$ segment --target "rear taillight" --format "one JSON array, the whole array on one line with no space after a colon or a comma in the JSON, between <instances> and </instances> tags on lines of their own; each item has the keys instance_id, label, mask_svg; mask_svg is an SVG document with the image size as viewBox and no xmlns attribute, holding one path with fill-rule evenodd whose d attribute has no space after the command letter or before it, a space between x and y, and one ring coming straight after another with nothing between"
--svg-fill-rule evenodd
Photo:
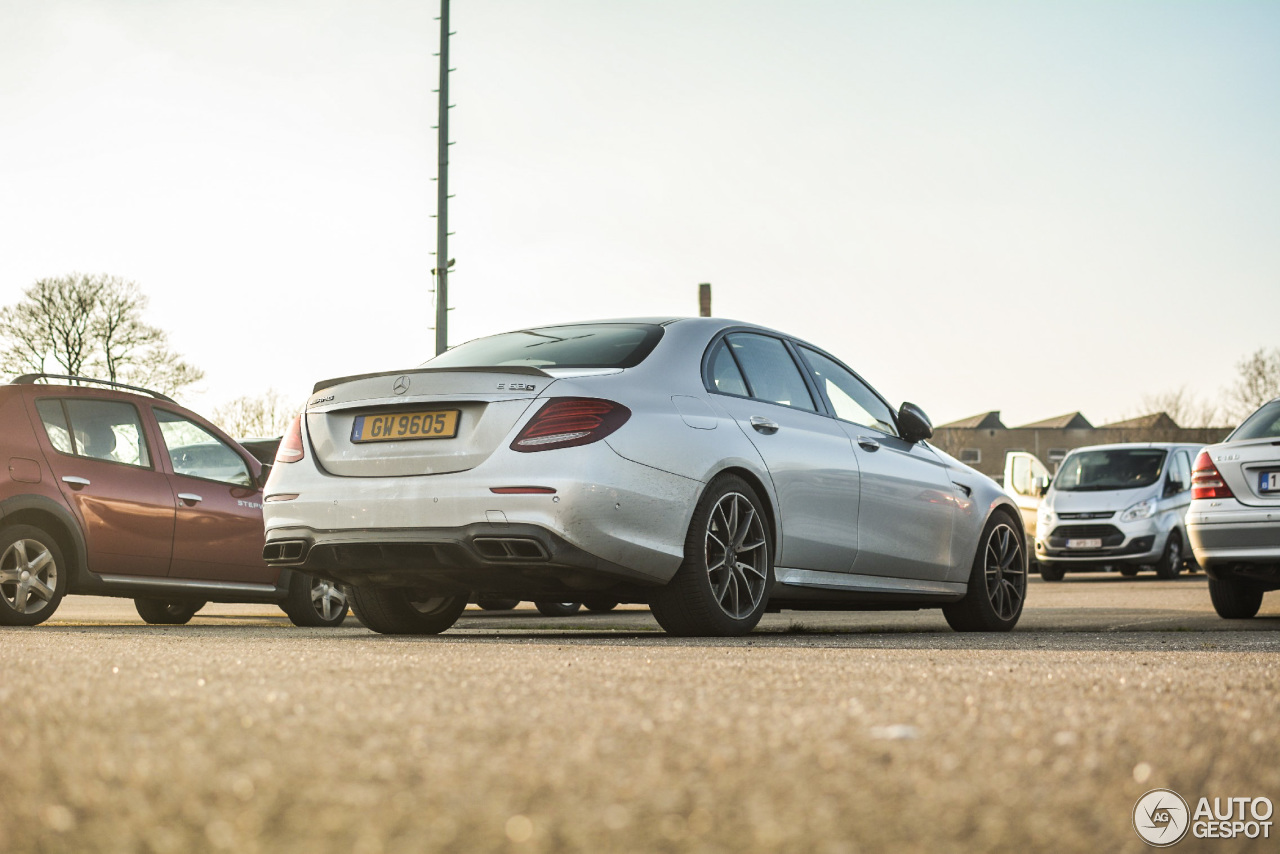
<instances>
[{"instance_id":1,"label":"rear taillight","mask_svg":"<svg viewBox=\"0 0 1280 854\"><path fill-rule=\"evenodd\" d=\"M293 420L281 440L275 458L275 463L290 463L299 461L303 458L304 452L301 428L301 415L297 415Z\"/></svg>"},{"instance_id":2,"label":"rear taillight","mask_svg":"<svg viewBox=\"0 0 1280 854\"><path fill-rule=\"evenodd\" d=\"M1194 464L1192 478L1192 499L1234 498L1231 490L1226 484L1207 451L1201 451Z\"/></svg>"},{"instance_id":3,"label":"rear taillight","mask_svg":"<svg viewBox=\"0 0 1280 854\"><path fill-rule=\"evenodd\" d=\"M584 445L601 440L621 427L630 417L631 411L623 405L607 400L587 398L551 398L526 425L510 446L513 451L532 452Z\"/></svg>"}]
</instances>

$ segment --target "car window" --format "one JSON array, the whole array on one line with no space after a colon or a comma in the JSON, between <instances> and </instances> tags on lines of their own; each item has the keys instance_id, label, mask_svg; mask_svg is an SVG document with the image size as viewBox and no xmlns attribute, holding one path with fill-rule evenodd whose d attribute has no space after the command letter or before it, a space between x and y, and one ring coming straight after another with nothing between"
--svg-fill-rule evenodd
<instances>
[{"instance_id":1,"label":"car window","mask_svg":"<svg viewBox=\"0 0 1280 854\"><path fill-rule=\"evenodd\" d=\"M728 335L725 339L741 367L746 382L753 398L791 407L812 411L817 410L798 367L781 340L768 336L744 333Z\"/></svg>"},{"instance_id":2,"label":"car window","mask_svg":"<svg viewBox=\"0 0 1280 854\"><path fill-rule=\"evenodd\" d=\"M716 390L723 393L741 396L750 396L744 379L725 341L721 340L716 345L710 360L710 378Z\"/></svg>"},{"instance_id":3,"label":"car window","mask_svg":"<svg viewBox=\"0 0 1280 854\"><path fill-rule=\"evenodd\" d=\"M1012 460L1011 483L1007 485L1016 493L1022 495L1031 495L1031 460L1026 457L1016 457Z\"/></svg>"},{"instance_id":4,"label":"car window","mask_svg":"<svg viewBox=\"0 0 1280 854\"><path fill-rule=\"evenodd\" d=\"M155 414L175 473L183 475L243 486L252 486L252 478L244 459L226 443L196 423L180 415L164 410L156 409Z\"/></svg>"},{"instance_id":5,"label":"car window","mask_svg":"<svg viewBox=\"0 0 1280 854\"><path fill-rule=\"evenodd\" d=\"M544 327L499 334L466 342L427 361L422 367L472 367L527 366L542 368L629 368L639 364L652 351L664 333L662 327L650 324L580 324L556 327Z\"/></svg>"},{"instance_id":6,"label":"car window","mask_svg":"<svg viewBox=\"0 0 1280 854\"><path fill-rule=\"evenodd\" d=\"M815 380L827 396L838 418L878 430L891 435L897 435L891 409L859 379L838 363L818 352L806 347L800 347L801 351L808 363Z\"/></svg>"},{"instance_id":7,"label":"car window","mask_svg":"<svg viewBox=\"0 0 1280 854\"><path fill-rule=\"evenodd\" d=\"M59 451L83 457L147 468L151 467L151 459L137 410L130 404L112 401L81 399L45 399L37 401L36 405L50 442Z\"/></svg>"},{"instance_id":8,"label":"car window","mask_svg":"<svg viewBox=\"0 0 1280 854\"><path fill-rule=\"evenodd\" d=\"M1190 459L1187 451L1178 451L1175 457L1174 479L1179 483L1181 491L1186 491L1191 488Z\"/></svg>"},{"instance_id":9,"label":"car window","mask_svg":"<svg viewBox=\"0 0 1280 854\"><path fill-rule=\"evenodd\" d=\"M60 400L41 399L37 401L36 406L50 442L57 451L68 454L75 454L69 428L67 424L65 411Z\"/></svg>"},{"instance_id":10,"label":"car window","mask_svg":"<svg viewBox=\"0 0 1280 854\"><path fill-rule=\"evenodd\" d=\"M1234 431L1223 441L1234 441L1251 439L1274 438L1280 438L1280 399L1264 405L1250 416Z\"/></svg>"}]
</instances>

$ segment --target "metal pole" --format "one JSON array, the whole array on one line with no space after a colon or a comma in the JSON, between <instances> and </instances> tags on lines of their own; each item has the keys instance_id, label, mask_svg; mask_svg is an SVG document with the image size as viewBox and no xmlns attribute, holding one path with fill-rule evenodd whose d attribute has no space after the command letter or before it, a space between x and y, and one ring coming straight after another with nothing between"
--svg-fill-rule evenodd
<instances>
[{"instance_id":1,"label":"metal pole","mask_svg":"<svg viewBox=\"0 0 1280 854\"><path fill-rule=\"evenodd\" d=\"M699 286L699 313L701 317L712 317L711 304L711 283L701 283Z\"/></svg>"},{"instance_id":2,"label":"metal pole","mask_svg":"<svg viewBox=\"0 0 1280 854\"><path fill-rule=\"evenodd\" d=\"M448 121L449 103L448 86L449 64L449 0L441 0L440 26L439 79L437 242L436 265L436 355L444 352L448 347L447 315L448 311L448 291L447 282L449 258L447 249L448 231L448 154L449 142Z\"/></svg>"}]
</instances>

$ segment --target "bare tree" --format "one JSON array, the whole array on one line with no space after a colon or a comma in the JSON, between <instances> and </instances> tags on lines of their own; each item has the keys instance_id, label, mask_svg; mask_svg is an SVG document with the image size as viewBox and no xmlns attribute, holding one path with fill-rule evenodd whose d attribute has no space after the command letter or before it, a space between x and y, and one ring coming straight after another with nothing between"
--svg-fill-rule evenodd
<instances>
[{"instance_id":1,"label":"bare tree","mask_svg":"<svg viewBox=\"0 0 1280 854\"><path fill-rule=\"evenodd\" d=\"M39 280L24 292L23 301L0 311L0 371L7 373L60 373L145 386L170 395L201 380L204 372L186 362L170 348L166 332L141 321L148 300L135 283L112 276L73 274L63 277Z\"/></svg>"},{"instance_id":2,"label":"bare tree","mask_svg":"<svg viewBox=\"0 0 1280 854\"><path fill-rule=\"evenodd\" d=\"M1250 414L1263 404L1280 396L1280 347L1268 351L1264 348L1260 348L1237 363L1238 375L1236 383L1227 393L1227 404L1230 415L1238 421Z\"/></svg>"},{"instance_id":3,"label":"bare tree","mask_svg":"<svg viewBox=\"0 0 1280 854\"><path fill-rule=\"evenodd\" d=\"M299 412L299 406L288 404L280 393L272 389L259 396L243 396L235 399L222 406L215 408L212 420L233 436L241 438L256 437L270 437L282 435L295 415Z\"/></svg>"},{"instance_id":4,"label":"bare tree","mask_svg":"<svg viewBox=\"0 0 1280 854\"><path fill-rule=\"evenodd\" d=\"M1209 400L1202 400L1184 386L1177 389L1155 394L1146 395L1141 399L1143 414L1165 412L1180 426L1189 428L1213 426L1221 417L1221 407Z\"/></svg>"}]
</instances>

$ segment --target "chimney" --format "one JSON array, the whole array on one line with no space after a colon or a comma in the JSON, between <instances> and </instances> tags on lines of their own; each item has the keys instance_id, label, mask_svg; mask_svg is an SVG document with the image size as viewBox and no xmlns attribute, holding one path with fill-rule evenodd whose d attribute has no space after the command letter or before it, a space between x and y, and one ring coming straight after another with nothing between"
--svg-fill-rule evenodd
<instances>
[{"instance_id":1,"label":"chimney","mask_svg":"<svg viewBox=\"0 0 1280 854\"><path fill-rule=\"evenodd\" d=\"M711 306L711 283L701 283L699 286L699 315L702 317L712 317Z\"/></svg>"}]
</instances>

